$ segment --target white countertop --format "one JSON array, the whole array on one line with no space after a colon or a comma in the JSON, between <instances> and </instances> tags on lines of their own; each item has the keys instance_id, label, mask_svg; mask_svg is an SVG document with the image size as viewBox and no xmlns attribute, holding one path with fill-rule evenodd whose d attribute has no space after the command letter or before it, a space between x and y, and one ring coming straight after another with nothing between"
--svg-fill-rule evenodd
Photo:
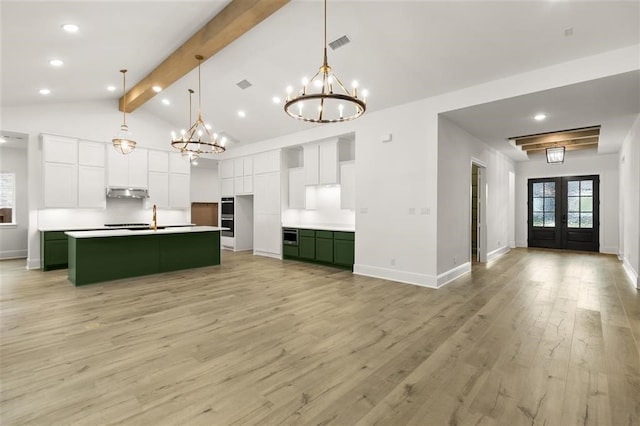
<instances>
[{"instance_id":1,"label":"white countertop","mask_svg":"<svg viewBox=\"0 0 640 426\"><path fill-rule=\"evenodd\" d=\"M48 227L39 227L38 231L42 232L55 231L83 231L106 230L116 230L112 227L107 227L103 225L98 225L96 226L86 226L80 227L76 226L60 227L62 226ZM182 227L195 226L192 224L187 224L183 223L181 224L158 224L159 227Z\"/></svg>"},{"instance_id":2,"label":"white countertop","mask_svg":"<svg viewBox=\"0 0 640 426\"><path fill-rule=\"evenodd\" d=\"M295 228L302 229L321 230L332 231L351 232L355 232L355 225L317 224L310 225L308 224L283 224L282 227L285 228Z\"/></svg>"},{"instance_id":3,"label":"white countertop","mask_svg":"<svg viewBox=\"0 0 640 426\"><path fill-rule=\"evenodd\" d=\"M149 229L134 230L120 229L99 230L85 231L73 231L65 232L66 235L75 238L96 238L105 237L128 236L147 235L170 234L182 233L205 232L226 230L229 228L206 226L188 226L184 227L175 227L155 230Z\"/></svg>"}]
</instances>

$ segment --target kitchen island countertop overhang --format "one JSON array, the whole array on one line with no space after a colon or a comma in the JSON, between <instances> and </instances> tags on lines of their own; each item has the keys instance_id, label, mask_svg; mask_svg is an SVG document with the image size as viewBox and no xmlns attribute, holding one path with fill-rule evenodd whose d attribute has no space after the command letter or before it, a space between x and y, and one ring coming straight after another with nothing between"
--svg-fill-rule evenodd
<instances>
[{"instance_id":1,"label":"kitchen island countertop overhang","mask_svg":"<svg viewBox=\"0 0 640 426\"><path fill-rule=\"evenodd\" d=\"M67 231L69 246L68 251L69 257L68 278L76 286L152 274L195 268L220 265L220 231L226 228L207 226L194 226L177 228L130 230Z\"/></svg>"}]
</instances>

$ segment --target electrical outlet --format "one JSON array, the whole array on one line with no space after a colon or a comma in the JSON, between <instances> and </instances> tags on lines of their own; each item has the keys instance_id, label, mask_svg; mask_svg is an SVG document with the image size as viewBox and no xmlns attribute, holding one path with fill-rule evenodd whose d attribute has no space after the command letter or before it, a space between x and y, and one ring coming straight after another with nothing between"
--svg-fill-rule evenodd
<instances>
[{"instance_id":1,"label":"electrical outlet","mask_svg":"<svg viewBox=\"0 0 640 426\"><path fill-rule=\"evenodd\" d=\"M390 259L390 264L391 266L395 266L396 264L396 260L397 259L394 258Z\"/></svg>"},{"instance_id":2,"label":"electrical outlet","mask_svg":"<svg viewBox=\"0 0 640 426\"><path fill-rule=\"evenodd\" d=\"M430 215L430 208L424 207L422 208L421 209L420 214L423 215Z\"/></svg>"},{"instance_id":3,"label":"electrical outlet","mask_svg":"<svg viewBox=\"0 0 640 426\"><path fill-rule=\"evenodd\" d=\"M457 258L455 255L453 258L453 264L456 265L457 263Z\"/></svg>"},{"instance_id":4,"label":"electrical outlet","mask_svg":"<svg viewBox=\"0 0 640 426\"><path fill-rule=\"evenodd\" d=\"M411 207L413 208L409 208L409 215L415 215L416 211L415 213L415 208Z\"/></svg>"},{"instance_id":5,"label":"electrical outlet","mask_svg":"<svg viewBox=\"0 0 640 426\"><path fill-rule=\"evenodd\" d=\"M367 214L368 212L368 208L364 207L360 208L360 213L363 214Z\"/></svg>"}]
</instances>

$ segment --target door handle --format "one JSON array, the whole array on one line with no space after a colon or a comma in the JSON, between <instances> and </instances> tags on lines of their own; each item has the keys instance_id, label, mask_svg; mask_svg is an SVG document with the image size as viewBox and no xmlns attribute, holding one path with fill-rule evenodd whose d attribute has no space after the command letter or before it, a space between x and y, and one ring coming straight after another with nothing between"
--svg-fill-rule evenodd
<instances>
[{"instance_id":1,"label":"door handle","mask_svg":"<svg viewBox=\"0 0 640 426\"><path fill-rule=\"evenodd\" d=\"M567 222L567 218L566 214L563 214L561 220L562 224L566 224Z\"/></svg>"}]
</instances>

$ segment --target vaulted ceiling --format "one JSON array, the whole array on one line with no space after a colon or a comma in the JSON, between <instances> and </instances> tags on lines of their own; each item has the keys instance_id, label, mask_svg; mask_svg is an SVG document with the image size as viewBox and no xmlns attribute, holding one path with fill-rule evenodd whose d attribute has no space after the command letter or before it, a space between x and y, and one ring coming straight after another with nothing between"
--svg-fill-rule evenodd
<instances>
[{"instance_id":1,"label":"vaulted ceiling","mask_svg":"<svg viewBox=\"0 0 640 426\"><path fill-rule=\"evenodd\" d=\"M640 2L562 2L552 1L468 2L328 0L328 40L347 35L351 42L329 54L329 61L340 78L347 81L355 79L370 92L368 108L373 111L519 73L640 43ZM141 81L226 6L230 1L91 1L77 2L5 0L0 4L2 31L2 106L99 100L112 100L116 109L121 85L119 70L126 67L129 87ZM206 120L241 145L305 129L311 125L290 119L272 99L285 96L285 87L298 85L302 76L310 76L322 63L322 3L315 0L293 0L202 64L202 110ZM188 125L188 88L197 88L197 72L191 71L138 108L160 117L178 128ZM486 117L491 107L452 115L452 119L488 141L500 134L500 141L506 144L506 137L532 133L524 127L516 131L484 135L475 117ZM59 28L70 21L81 27L77 34L67 34ZM621 115L638 114L637 105L625 105ZM64 60L64 66L55 69L47 62L55 57ZM573 128L565 123L556 123L558 128L540 128L540 132ZM37 93L43 86L52 89L46 98ZM243 90L235 84L247 79L252 85ZM602 104L615 107L616 99L604 98ZM625 84L637 84L638 76L625 79ZM494 129L504 124L494 115ZM118 86L117 92L107 92L107 85ZM493 105L493 114L500 114L499 105ZM530 110L524 107L519 113L530 115ZM575 114L579 114L580 104L575 102ZM240 109L247 115L239 118Z\"/></svg>"}]
</instances>

